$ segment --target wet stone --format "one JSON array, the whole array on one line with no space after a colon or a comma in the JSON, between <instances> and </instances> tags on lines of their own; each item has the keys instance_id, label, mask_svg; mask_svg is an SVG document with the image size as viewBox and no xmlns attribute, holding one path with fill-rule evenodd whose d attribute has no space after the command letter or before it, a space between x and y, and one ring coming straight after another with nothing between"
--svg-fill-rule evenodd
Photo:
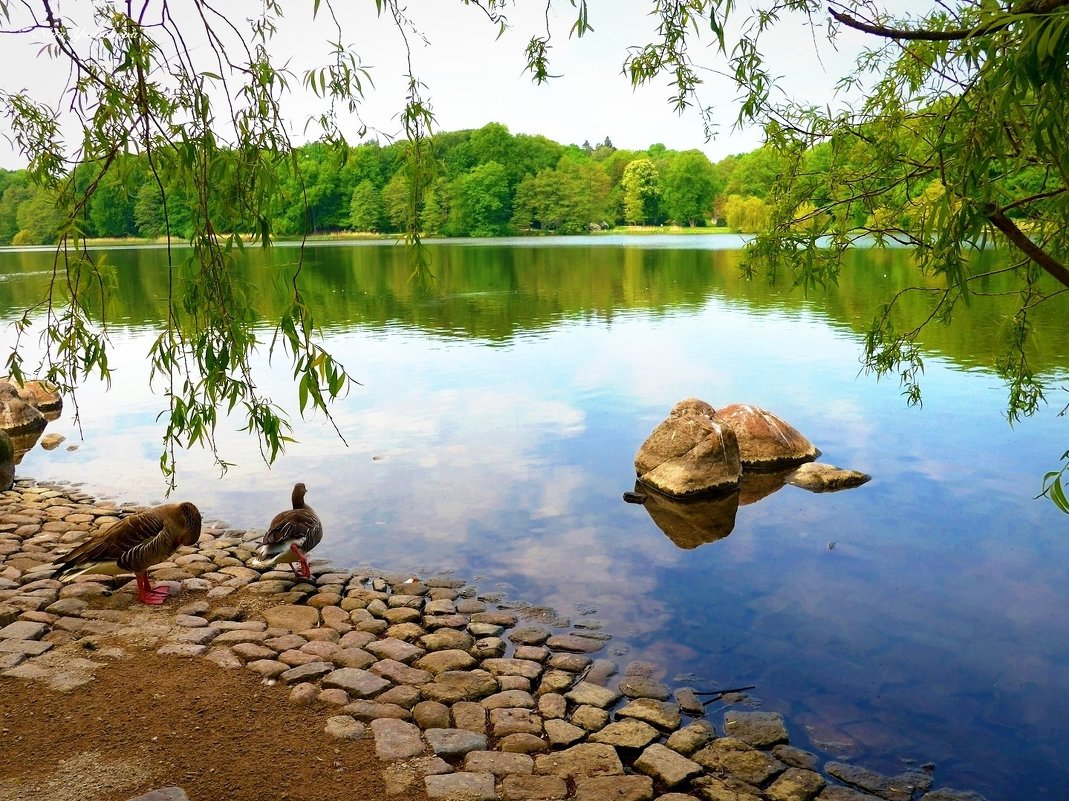
<instances>
[{"instance_id":1,"label":"wet stone","mask_svg":"<svg viewBox=\"0 0 1069 801\"><path fill-rule=\"evenodd\" d=\"M415 667L422 670L428 671L432 674L437 675L447 671L465 670L474 667L477 663L475 659L464 650L454 649L432 651L414 662Z\"/></svg>"},{"instance_id":2,"label":"wet stone","mask_svg":"<svg viewBox=\"0 0 1069 801\"><path fill-rule=\"evenodd\" d=\"M733 777L727 776L706 776L696 777L692 782L700 797L706 801L768 801L760 789ZM822 801L828 800L822 796Z\"/></svg>"},{"instance_id":3,"label":"wet stone","mask_svg":"<svg viewBox=\"0 0 1069 801\"><path fill-rule=\"evenodd\" d=\"M553 650L581 653L593 653L602 650L606 644L603 640L581 635L569 634L571 635L556 635L551 637L546 641L546 645Z\"/></svg>"},{"instance_id":4,"label":"wet stone","mask_svg":"<svg viewBox=\"0 0 1069 801\"><path fill-rule=\"evenodd\" d=\"M430 634L422 636L419 640L419 644L428 651L432 652L436 651L455 650L468 651L474 644L474 638L469 634L449 628L451 629L440 629Z\"/></svg>"},{"instance_id":5,"label":"wet stone","mask_svg":"<svg viewBox=\"0 0 1069 801\"><path fill-rule=\"evenodd\" d=\"M490 659L499 658L503 656L507 649L507 644L499 637L484 637L475 641L472 651L474 655L480 659Z\"/></svg>"},{"instance_id":6,"label":"wet stone","mask_svg":"<svg viewBox=\"0 0 1069 801\"><path fill-rule=\"evenodd\" d=\"M487 697L480 702L486 709L492 709L510 707L531 709L535 709L535 702L533 697L529 693L522 690L506 690Z\"/></svg>"},{"instance_id":7,"label":"wet stone","mask_svg":"<svg viewBox=\"0 0 1069 801\"><path fill-rule=\"evenodd\" d=\"M839 762L830 762L825 765L825 772L845 783L889 801L910 801L917 786L917 781L907 776L891 777L863 768Z\"/></svg>"},{"instance_id":8,"label":"wet stone","mask_svg":"<svg viewBox=\"0 0 1069 801\"><path fill-rule=\"evenodd\" d=\"M551 656L548 663L549 667L562 671L573 673L581 673L591 664L592 660L588 657L575 654L562 653Z\"/></svg>"},{"instance_id":9,"label":"wet stone","mask_svg":"<svg viewBox=\"0 0 1069 801\"><path fill-rule=\"evenodd\" d=\"M510 641L518 645L538 646L542 645L548 640L551 635L551 631L543 627L523 627L515 629L509 633L508 638Z\"/></svg>"},{"instance_id":10,"label":"wet stone","mask_svg":"<svg viewBox=\"0 0 1069 801\"><path fill-rule=\"evenodd\" d=\"M788 766L804 770L815 771L819 768L819 758L814 754L792 746L780 744L773 747L772 752L773 756Z\"/></svg>"},{"instance_id":11,"label":"wet stone","mask_svg":"<svg viewBox=\"0 0 1069 801\"><path fill-rule=\"evenodd\" d=\"M762 712L749 712L732 710L725 714L725 732L727 736L735 738L756 748L769 748L775 744L788 742L788 736L782 715L778 713Z\"/></svg>"},{"instance_id":12,"label":"wet stone","mask_svg":"<svg viewBox=\"0 0 1069 801\"><path fill-rule=\"evenodd\" d=\"M598 731L606 725L609 721L609 713L605 710L598 707L586 705L582 705L573 710L571 717L571 722L576 725L590 732Z\"/></svg>"},{"instance_id":13,"label":"wet stone","mask_svg":"<svg viewBox=\"0 0 1069 801\"><path fill-rule=\"evenodd\" d=\"M539 663L526 660L498 658L492 658L483 660L482 667L493 675L498 676L521 676L530 680L538 678L542 672L542 667Z\"/></svg>"},{"instance_id":14,"label":"wet stone","mask_svg":"<svg viewBox=\"0 0 1069 801\"><path fill-rule=\"evenodd\" d=\"M646 748L634 764L635 769L651 777L661 784L668 787L674 787L701 774L702 770L701 766L695 762L660 744L653 744Z\"/></svg>"},{"instance_id":15,"label":"wet stone","mask_svg":"<svg viewBox=\"0 0 1069 801\"><path fill-rule=\"evenodd\" d=\"M503 634L505 630L502 626L486 623L471 622L467 627L468 632L473 636L477 638L498 637Z\"/></svg>"},{"instance_id":16,"label":"wet stone","mask_svg":"<svg viewBox=\"0 0 1069 801\"><path fill-rule=\"evenodd\" d=\"M710 722L703 720L698 720L672 733L666 743L668 747L686 756L690 756L713 741L717 736L715 728Z\"/></svg>"},{"instance_id":17,"label":"wet stone","mask_svg":"<svg viewBox=\"0 0 1069 801\"><path fill-rule=\"evenodd\" d=\"M791 767L779 776L765 792L770 801L813 801L825 786L825 780L816 772Z\"/></svg>"},{"instance_id":18,"label":"wet stone","mask_svg":"<svg viewBox=\"0 0 1069 801\"><path fill-rule=\"evenodd\" d=\"M630 719L626 719L611 723L589 737L591 742L605 743L618 748L643 748L659 737L659 732L651 726L641 721Z\"/></svg>"},{"instance_id":19,"label":"wet stone","mask_svg":"<svg viewBox=\"0 0 1069 801\"><path fill-rule=\"evenodd\" d=\"M540 774L549 774L567 778L585 776L623 775L623 766L615 749L611 746L604 744L591 744L583 743L560 751L537 756L535 760L535 773Z\"/></svg>"},{"instance_id":20,"label":"wet stone","mask_svg":"<svg viewBox=\"0 0 1069 801\"><path fill-rule=\"evenodd\" d=\"M505 628L510 628L516 626L518 619L516 615L508 612L500 611L485 611L473 614L471 618L472 623L496 625Z\"/></svg>"},{"instance_id":21,"label":"wet stone","mask_svg":"<svg viewBox=\"0 0 1069 801\"><path fill-rule=\"evenodd\" d=\"M618 683L619 689L626 697L634 699L639 698L648 698L666 702L670 697L670 689L663 683L643 676L627 676Z\"/></svg>"},{"instance_id":22,"label":"wet stone","mask_svg":"<svg viewBox=\"0 0 1069 801\"><path fill-rule=\"evenodd\" d=\"M368 643L363 649L382 659L392 659L399 662L407 663L415 660L424 655L425 651L409 642L392 638L380 640Z\"/></svg>"},{"instance_id":23,"label":"wet stone","mask_svg":"<svg viewBox=\"0 0 1069 801\"><path fill-rule=\"evenodd\" d=\"M774 776L786 769L784 765L765 753L757 750L735 738L726 737L714 741L693 755L693 760L715 774L733 776L752 785L762 785Z\"/></svg>"},{"instance_id":24,"label":"wet stone","mask_svg":"<svg viewBox=\"0 0 1069 801\"><path fill-rule=\"evenodd\" d=\"M587 705L605 709L613 705L620 697L620 692L584 681L575 685L565 696L568 700L578 705Z\"/></svg>"},{"instance_id":25,"label":"wet stone","mask_svg":"<svg viewBox=\"0 0 1069 801\"><path fill-rule=\"evenodd\" d=\"M640 698L630 702L616 713L618 717L634 718L651 724L665 731L673 731L681 726L681 714L678 706L670 702L664 702L646 698Z\"/></svg>"},{"instance_id":26,"label":"wet stone","mask_svg":"<svg viewBox=\"0 0 1069 801\"><path fill-rule=\"evenodd\" d=\"M551 745L556 746L570 746L584 739L588 735L587 731L562 719L550 719L544 721L543 727Z\"/></svg>"}]
</instances>

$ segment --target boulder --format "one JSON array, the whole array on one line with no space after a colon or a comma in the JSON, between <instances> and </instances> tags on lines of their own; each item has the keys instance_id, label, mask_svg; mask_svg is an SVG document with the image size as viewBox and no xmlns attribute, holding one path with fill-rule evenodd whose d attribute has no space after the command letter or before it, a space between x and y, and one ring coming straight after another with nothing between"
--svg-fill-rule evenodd
<instances>
[{"instance_id":1,"label":"boulder","mask_svg":"<svg viewBox=\"0 0 1069 801\"><path fill-rule=\"evenodd\" d=\"M771 470L814 460L821 453L812 443L792 426L770 412L749 404L733 404L722 408L714 413L714 419L728 426L734 431L737 439L741 463L745 468L759 470Z\"/></svg>"},{"instance_id":2,"label":"boulder","mask_svg":"<svg viewBox=\"0 0 1069 801\"><path fill-rule=\"evenodd\" d=\"M789 473L786 478L786 483L814 492L825 492L857 487L871 480L871 476L857 471L839 468L832 465L817 463L807 463Z\"/></svg>"},{"instance_id":3,"label":"boulder","mask_svg":"<svg viewBox=\"0 0 1069 801\"><path fill-rule=\"evenodd\" d=\"M15 471L15 447L9 435L0 428L0 492L9 489L13 486Z\"/></svg>"},{"instance_id":4,"label":"boulder","mask_svg":"<svg viewBox=\"0 0 1069 801\"><path fill-rule=\"evenodd\" d=\"M680 498L731 491L739 485L741 473L738 442L732 428L714 418L715 412L710 405L696 398L690 398L677 403L668 416L650 435L639 449L635 457L636 472L641 482L671 497Z\"/></svg>"},{"instance_id":5,"label":"boulder","mask_svg":"<svg viewBox=\"0 0 1069 801\"><path fill-rule=\"evenodd\" d=\"M11 435L33 432L39 432L45 428L47 422L42 413L24 400L18 397L10 397L0 400L0 428L5 430Z\"/></svg>"},{"instance_id":6,"label":"boulder","mask_svg":"<svg viewBox=\"0 0 1069 801\"><path fill-rule=\"evenodd\" d=\"M57 414L62 410L63 402L58 387L47 381L31 380L21 384L10 379L6 379L17 388L19 397L47 416L53 413Z\"/></svg>"}]
</instances>

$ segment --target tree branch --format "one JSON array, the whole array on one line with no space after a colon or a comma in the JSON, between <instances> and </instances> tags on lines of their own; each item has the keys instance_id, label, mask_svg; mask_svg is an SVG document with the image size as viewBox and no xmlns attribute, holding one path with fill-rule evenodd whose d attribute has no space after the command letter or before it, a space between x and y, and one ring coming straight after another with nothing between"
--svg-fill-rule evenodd
<instances>
[{"instance_id":1,"label":"tree branch","mask_svg":"<svg viewBox=\"0 0 1069 801\"><path fill-rule=\"evenodd\" d=\"M1069 288L1069 267L1059 262L1030 239L1010 218L1006 217L1004 210L997 207L992 206L987 209L986 215L990 222L999 230L1020 250L1039 266L1065 286Z\"/></svg>"},{"instance_id":2,"label":"tree branch","mask_svg":"<svg viewBox=\"0 0 1069 801\"><path fill-rule=\"evenodd\" d=\"M992 33L1007 26L1009 22L998 22L966 29L955 29L940 31L894 28L865 22L830 6L827 11L835 20L851 28L881 37L898 40L955 41Z\"/></svg>"}]
</instances>

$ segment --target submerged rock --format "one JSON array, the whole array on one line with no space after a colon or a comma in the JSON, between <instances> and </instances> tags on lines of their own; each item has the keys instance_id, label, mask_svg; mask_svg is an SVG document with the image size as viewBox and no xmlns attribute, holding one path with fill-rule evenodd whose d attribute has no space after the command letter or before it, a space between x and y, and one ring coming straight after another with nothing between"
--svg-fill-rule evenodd
<instances>
[{"instance_id":1,"label":"submerged rock","mask_svg":"<svg viewBox=\"0 0 1069 801\"><path fill-rule=\"evenodd\" d=\"M786 476L786 483L814 492L835 491L860 486L872 479L870 475L857 471L839 468L832 465L816 463L807 463L794 470Z\"/></svg>"}]
</instances>

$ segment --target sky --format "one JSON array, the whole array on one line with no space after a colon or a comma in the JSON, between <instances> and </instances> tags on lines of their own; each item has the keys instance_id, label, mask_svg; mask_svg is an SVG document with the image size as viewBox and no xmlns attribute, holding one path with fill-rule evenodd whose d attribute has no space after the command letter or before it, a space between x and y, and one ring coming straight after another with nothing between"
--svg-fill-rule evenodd
<instances>
[{"instance_id":1,"label":"sky","mask_svg":"<svg viewBox=\"0 0 1069 801\"><path fill-rule=\"evenodd\" d=\"M649 0L590 0L590 22L594 30L582 38L568 37L575 11L566 0L558 0L547 17L552 35L551 70L560 76L539 87L524 72L524 48L531 34L545 31L545 4L524 0L506 13L510 27L501 36L479 8L445 0L409 0L405 9L423 36L410 35L414 72L426 83L424 94L432 103L437 130L452 131L501 122L513 133L541 134L564 144L599 143L607 137L619 148L644 149L656 142L674 150L700 149L715 161L729 154L749 151L761 144L760 130L734 128L737 111L736 93L727 81L707 71L701 102L715 106L716 136L707 142L700 117L694 109L677 114L669 102L671 93L666 80L634 90L621 68L629 46L650 42L657 36ZM354 45L375 84L361 109L361 118L382 141L401 132L396 114L405 102L403 43L391 20L377 17L373 2L336 4L347 42ZM861 42L849 32L840 36L838 51L828 44L823 28L812 29L799 20L787 20L769 34L764 49L774 74L781 76L777 91L823 104L834 101L834 81L847 70ZM26 90L54 103L62 94L67 71L40 52L41 34L0 38L0 91ZM325 14L311 21L308 3L282 3L289 16L272 43L273 53L298 75L324 59L335 30ZM297 142L305 138L305 120L317 110L307 92L296 91L286 98L285 113ZM25 166L25 161L5 139L0 139L0 167L11 169ZM708 34L691 49L696 58L714 68L725 66L715 60ZM257 4L242 0L225 6L236 21ZM88 4L69 2L58 6L60 14L83 13ZM359 123L351 119L345 127L346 136L356 143ZM90 21L72 19L72 28L89 27ZM0 133L7 133L7 120L2 120ZM192 5L171 2L172 9Z\"/></svg>"}]
</instances>

